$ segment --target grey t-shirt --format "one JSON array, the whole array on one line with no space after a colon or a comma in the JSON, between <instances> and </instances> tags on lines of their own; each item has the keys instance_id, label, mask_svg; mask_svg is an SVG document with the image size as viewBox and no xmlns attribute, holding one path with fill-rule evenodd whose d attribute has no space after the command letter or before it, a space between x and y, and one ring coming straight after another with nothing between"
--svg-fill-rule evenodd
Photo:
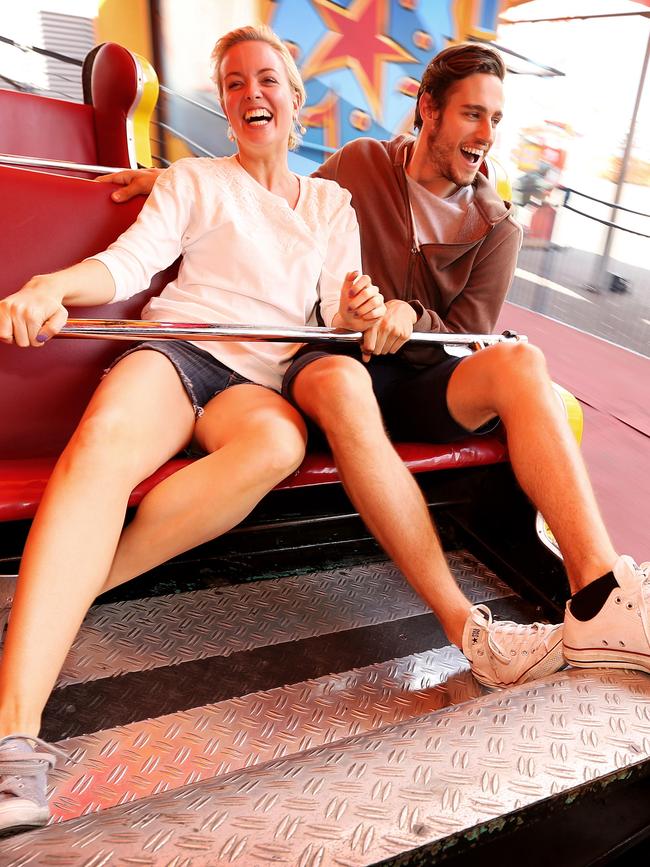
<instances>
[{"instance_id":1,"label":"grey t-shirt","mask_svg":"<svg viewBox=\"0 0 650 867\"><path fill-rule=\"evenodd\" d=\"M449 197L443 198L430 192L407 174L408 190L418 243L435 243L454 244L461 235L465 241L471 232L471 222L477 220L477 227L482 224L474 203L474 188L470 185L461 187Z\"/></svg>"}]
</instances>

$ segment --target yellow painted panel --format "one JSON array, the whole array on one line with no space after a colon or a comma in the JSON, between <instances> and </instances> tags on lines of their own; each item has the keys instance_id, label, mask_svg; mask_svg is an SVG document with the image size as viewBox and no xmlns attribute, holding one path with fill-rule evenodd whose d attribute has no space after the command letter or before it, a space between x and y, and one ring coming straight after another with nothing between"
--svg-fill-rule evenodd
<instances>
[{"instance_id":1,"label":"yellow painted panel","mask_svg":"<svg viewBox=\"0 0 650 867\"><path fill-rule=\"evenodd\" d=\"M152 63L153 57L149 7L147 0L101 0L96 21L97 43L110 41L118 43L137 54L141 55Z\"/></svg>"}]
</instances>

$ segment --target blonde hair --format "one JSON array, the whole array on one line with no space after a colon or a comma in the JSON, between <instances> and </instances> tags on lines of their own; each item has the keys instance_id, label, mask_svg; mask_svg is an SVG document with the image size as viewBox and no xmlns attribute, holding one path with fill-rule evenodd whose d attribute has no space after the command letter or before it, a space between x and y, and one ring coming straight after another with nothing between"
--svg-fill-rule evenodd
<instances>
[{"instance_id":1,"label":"blonde hair","mask_svg":"<svg viewBox=\"0 0 650 867\"><path fill-rule=\"evenodd\" d=\"M240 27L223 35L216 43L211 56L213 67L212 79L216 86L220 100L223 104L223 94L221 74L221 65L226 54L232 47L243 42L259 41L269 44L277 53L283 62L292 92L296 95L298 103L298 113L306 101L306 95L304 85L294 59L286 46L278 36L266 25ZM288 147L293 150L301 143L297 130L292 128L288 141Z\"/></svg>"}]
</instances>

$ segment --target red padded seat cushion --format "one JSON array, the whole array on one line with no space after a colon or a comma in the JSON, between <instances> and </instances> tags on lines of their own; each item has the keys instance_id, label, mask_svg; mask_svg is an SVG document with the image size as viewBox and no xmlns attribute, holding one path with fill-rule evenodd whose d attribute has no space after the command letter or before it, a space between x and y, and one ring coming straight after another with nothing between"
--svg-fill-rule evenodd
<instances>
[{"instance_id":1,"label":"red padded seat cushion","mask_svg":"<svg viewBox=\"0 0 650 867\"><path fill-rule=\"evenodd\" d=\"M508 460L506 443L495 436L471 437L453 445L438 445L411 443L397 444L396 449L411 472L418 473L441 469L472 467L502 462ZM34 458L10 461L0 459L0 522L28 519L33 517L55 463L56 458ZM283 489L335 483L341 481L330 454L324 453L312 453L307 455L300 468L278 485L276 489ZM165 464L155 473L135 488L128 503L132 506L137 505L148 491L165 478L190 463L190 458L175 458Z\"/></svg>"}]
</instances>

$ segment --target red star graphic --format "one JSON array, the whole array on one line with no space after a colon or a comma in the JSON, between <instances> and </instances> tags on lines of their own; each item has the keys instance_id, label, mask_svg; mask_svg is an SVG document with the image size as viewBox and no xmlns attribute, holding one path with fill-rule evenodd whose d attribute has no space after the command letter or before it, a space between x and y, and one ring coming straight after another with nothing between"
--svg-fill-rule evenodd
<instances>
[{"instance_id":1,"label":"red star graphic","mask_svg":"<svg viewBox=\"0 0 650 867\"><path fill-rule=\"evenodd\" d=\"M413 56L385 34L388 22L388 0L356 0L347 10L328 0L313 0L314 7L319 13L329 30L302 67L302 75L305 80L321 73L341 68L348 68L353 71L367 99L375 118L380 119L384 62L417 62Z\"/></svg>"}]
</instances>

